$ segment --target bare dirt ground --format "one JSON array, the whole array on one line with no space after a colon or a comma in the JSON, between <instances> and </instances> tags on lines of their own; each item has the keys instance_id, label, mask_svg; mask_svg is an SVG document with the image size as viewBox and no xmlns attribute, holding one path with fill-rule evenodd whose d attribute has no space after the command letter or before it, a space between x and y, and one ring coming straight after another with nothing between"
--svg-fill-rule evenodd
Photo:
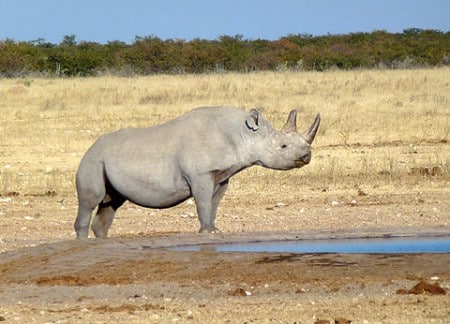
<instances>
[{"instance_id":1,"label":"bare dirt ground","mask_svg":"<svg viewBox=\"0 0 450 324\"><path fill-rule=\"evenodd\" d=\"M198 222L194 215L194 207L190 202L168 210L157 211L126 204L120 212L111 230L111 239L75 242L72 226L76 209L76 197L45 193L40 195L2 194L1 207L10 215L2 221L0 265L0 320L7 322L81 322L100 323L125 321L138 323L185 322L249 323L254 322L309 323L344 320L354 323L447 323L450 316L450 300L447 294L450 287L450 254L367 255L264 253L171 252L162 248L172 245L216 241L240 241L278 238L320 238L338 236L388 235L427 233L449 234L450 196L446 190L428 190L424 192L392 192L383 195L379 192L362 193L351 201L348 192L308 192L308 201L294 202L286 199L281 202L255 197L251 210L244 208L237 197L226 198L221 208L218 223L224 234L214 235L197 235ZM421 282L426 286L412 288Z\"/></svg>"}]
</instances>

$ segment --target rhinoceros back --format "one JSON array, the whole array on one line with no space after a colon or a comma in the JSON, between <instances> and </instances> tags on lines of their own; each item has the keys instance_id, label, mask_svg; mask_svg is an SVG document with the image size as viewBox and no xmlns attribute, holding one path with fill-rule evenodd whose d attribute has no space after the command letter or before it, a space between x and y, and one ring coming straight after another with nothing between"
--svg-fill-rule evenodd
<instances>
[{"instance_id":1,"label":"rhinoceros back","mask_svg":"<svg viewBox=\"0 0 450 324\"><path fill-rule=\"evenodd\" d=\"M191 196L189 184L191 178L199 174L226 169L232 164L236 163L236 149L233 136L236 127L240 127L239 122L243 124L246 115L243 111L233 108L220 107L218 108L199 108L166 123L148 128L133 128L121 130L101 136L88 152L90 159L99 159L103 163L105 176L111 185L121 194L128 199L140 205L151 207L169 207L175 205Z\"/></svg>"}]
</instances>

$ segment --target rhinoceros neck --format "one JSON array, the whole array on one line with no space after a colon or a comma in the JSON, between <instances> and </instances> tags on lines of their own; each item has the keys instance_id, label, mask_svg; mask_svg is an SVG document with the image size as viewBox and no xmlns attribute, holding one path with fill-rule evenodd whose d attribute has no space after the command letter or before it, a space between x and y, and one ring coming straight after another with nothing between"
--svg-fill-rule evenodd
<instances>
[{"instance_id":1,"label":"rhinoceros neck","mask_svg":"<svg viewBox=\"0 0 450 324\"><path fill-rule=\"evenodd\" d=\"M259 156L255 147L255 141L252 135L249 136L248 132L245 130L237 135L236 139L236 162L233 168L238 170L236 173L246 168L259 164Z\"/></svg>"}]
</instances>

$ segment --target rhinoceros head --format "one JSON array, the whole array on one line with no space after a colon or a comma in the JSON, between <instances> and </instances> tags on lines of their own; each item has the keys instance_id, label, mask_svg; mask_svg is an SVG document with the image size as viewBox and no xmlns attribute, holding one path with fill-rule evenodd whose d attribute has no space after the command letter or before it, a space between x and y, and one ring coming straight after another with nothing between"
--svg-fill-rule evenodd
<instances>
[{"instance_id":1,"label":"rhinoceros head","mask_svg":"<svg viewBox=\"0 0 450 324\"><path fill-rule=\"evenodd\" d=\"M286 170L294 168L299 168L309 163L311 159L311 151L310 146L314 139L320 123L320 114L318 114L309 129L302 133L298 133L296 124L297 110L292 110L289 115L286 123L281 131L276 130L264 119L259 111L252 109L249 113L246 122L247 127L253 132L253 152L257 161L256 164L273 169L282 170Z\"/></svg>"}]
</instances>

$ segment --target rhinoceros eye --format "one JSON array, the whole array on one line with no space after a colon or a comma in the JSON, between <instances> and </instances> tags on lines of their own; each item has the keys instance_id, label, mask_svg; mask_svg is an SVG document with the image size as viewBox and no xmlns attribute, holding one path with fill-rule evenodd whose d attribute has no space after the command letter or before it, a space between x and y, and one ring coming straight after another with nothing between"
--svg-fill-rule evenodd
<instances>
[{"instance_id":1,"label":"rhinoceros eye","mask_svg":"<svg viewBox=\"0 0 450 324\"><path fill-rule=\"evenodd\" d=\"M288 147L286 146L288 145L285 144L281 145L282 150L283 149Z\"/></svg>"}]
</instances>

